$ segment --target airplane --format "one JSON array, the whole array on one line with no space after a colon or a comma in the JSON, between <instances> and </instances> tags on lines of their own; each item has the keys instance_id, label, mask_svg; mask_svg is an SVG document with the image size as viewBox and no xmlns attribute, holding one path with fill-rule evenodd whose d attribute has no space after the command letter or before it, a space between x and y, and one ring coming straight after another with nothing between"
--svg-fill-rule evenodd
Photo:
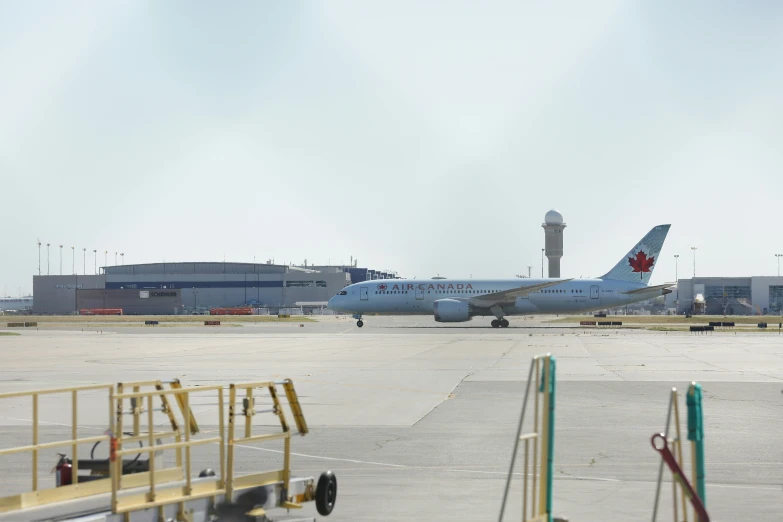
<instances>
[{"instance_id":1,"label":"airplane","mask_svg":"<svg viewBox=\"0 0 783 522\"><path fill-rule=\"evenodd\" d=\"M7 312L15 311L23 309L28 309L32 308L33 304L33 298L28 296L29 297L24 297L14 298L10 297L0 298L0 311L9 311Z\"/></svg>"},{"instance_id":2,"label":"airplane","mask_svg":"<svg viewBox=\"0 0 783 522\"><path fill-rule=\"evenodd\" d=\"M352 313L358 327L363 327L362 314L385 315L433 315L437 323L456 323L469 321L476 317L495 316L490 325L495 328L510 326L507 316L541 314L557 314L587 312L625 305L668 294L673 284L648 285L670 227L665 224L653 227L612 269L601 277L590 279L565 278L523 279L492 279L487 280L434 278L430 281L406 279L371 280L346 286L328 301L327 308L337 312Z\"/></svg>"}]
</instances>

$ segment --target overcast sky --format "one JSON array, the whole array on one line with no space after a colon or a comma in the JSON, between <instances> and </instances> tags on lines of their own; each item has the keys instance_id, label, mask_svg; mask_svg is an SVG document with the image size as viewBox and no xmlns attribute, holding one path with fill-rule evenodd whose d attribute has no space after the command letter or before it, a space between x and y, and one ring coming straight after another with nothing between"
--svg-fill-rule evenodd
<instances>
[{"instance_id":1,"label":"overcast sky","mask_svg":"<svg viewBox=\"0 0 783 522\"><path fill-rule=\"evenodd\" d=\"M680 254L679 276L693 275L691 245L697 245L697 275L775 275L783 212L783 4L776 2L630 2L625 0L556 2L286 2L82 1L1 2L0 7L0 210L2 237L0 292L29 293L38 268L37 239L42 240L42 272L46 273L46 243L51 242L50 273L59 273L59 243L64 245L63 273L72 272L70 245L77 247L76 270L82 274L82 248L88 248L87 272L92 274L92 251L126 254L125 263L208 260L345 263L354 255L361 266L398 271L402 276L501 277L540 272L544 213L557 207L567 221L562 276L597 276L607 272L654 224L673 224L651 283L675 280L674 254Z\"/></svg>"}]
</instances>

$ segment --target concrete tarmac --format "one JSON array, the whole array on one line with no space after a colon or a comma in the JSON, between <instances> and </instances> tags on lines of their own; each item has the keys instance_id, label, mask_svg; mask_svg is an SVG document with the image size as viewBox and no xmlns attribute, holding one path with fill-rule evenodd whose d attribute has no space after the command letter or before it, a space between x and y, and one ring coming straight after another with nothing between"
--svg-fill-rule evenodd
<instances>
[{"instance_id":1,"label":"concrete tarmac","mask_svg":"<svg viewBox=\"0 0 783 522\"><path fill-rule=\"evenodd\" d=\"M233 327L45 327L10 337L0 336L0 392L139 380L180 378L186 386L293 378L312 433L293 442L295 475L316 474L332 468L340 483L335 511L326 520L497 520L531 357L550 352L557 358L557 388L554 513L575 521L651 520L659 461L649 438L664 429L669 392L675 386L684 393L692 380L702 383L704 391L707 503L712 520L781 521L783 514L783 343L777 332L738 334L720 332L704 335L626 330L600 330L547 325L536 319L513 319L510 329L490 329L488 319L477 319L465 325L442 325L421 317L368 317L360 330L351 319L323 318L311 324L262 323ZM0 447L28 444L32 413L29 399L0 399ZM69 395L40 399L43 441L69 435L71 414ZM108 424L106 393L93 391L79 398L79 435L99 434ZM238 448L239 473L275 468L282 460L275 444ZM1 487L10 494L29 488L29 456L0 457ZM192 406L207 437L217 426L216 399L207 394ZM506 520L520 520L521 466L517 468ZM666 474L658 520L673 520L670 476ZM194 451L194 469L217 466L215 450ZM56 461L56 450L42 452L40 470L47 473ZM684 398L680 405L683 434L687 429ZM42 475L42 484L55 483L52 475ZM105 448L97 449L96 457L105 458ZM306 506L305 514L315 514L314 506Z\"/></svg>"}]
</instances>

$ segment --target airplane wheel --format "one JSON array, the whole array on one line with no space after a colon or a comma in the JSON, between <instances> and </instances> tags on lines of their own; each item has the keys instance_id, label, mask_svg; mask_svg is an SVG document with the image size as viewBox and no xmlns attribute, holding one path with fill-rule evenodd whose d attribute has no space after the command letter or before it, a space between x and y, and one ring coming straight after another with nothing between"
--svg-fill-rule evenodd
<instances>
[{"instance_id":1,"label":"airplane wheel","mask_svg":"<svg viewBox=\"0 0 783 522\"><path fill-rule=\"evenodd\" d=\"M332 471L322 473L317 484L315 495L316 506L318 513L324 516L328 516L334 508L337 494L337 480Z\"/></svg>"},{"instance_id":2,"label":"airplane wheel","mask_svg":"<svg viewBox=\"0 0 783 522\"><path fill-rule=\"evenodd\" d=\"M496 318L495 320L492 320L491 325L494 328L498 328L500 325L500 320L499 322Z\"/></svg>"},{"instance_id":3,"label":"airplane wheel","mask_svg":"<svg viewBox=\"0 0 783 522\"><path fill-rule=\"evenodd\" d=\"M358 320L357 322L357 326L361 328L363 326L363 322L362 320Z\"/></svg>"},{"instance_id":4,"label":"airplane wheel","mask_svg":"<svg viewBox=\"0 0 783 522\"><path fill-rule=\"evenodd\" d=\"M505 319L502 319L500 322L500 326L504 328L508 327L509 325L509 321Z\"/></svg>"}]
</instances>

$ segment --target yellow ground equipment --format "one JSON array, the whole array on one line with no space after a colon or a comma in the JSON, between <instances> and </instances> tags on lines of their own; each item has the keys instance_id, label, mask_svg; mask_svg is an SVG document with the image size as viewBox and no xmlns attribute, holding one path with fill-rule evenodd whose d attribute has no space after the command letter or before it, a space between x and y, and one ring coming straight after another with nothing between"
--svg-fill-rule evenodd
<instances>
[{"instance_id":1,"label":"yellow ground equipment","mask_svg":"<svg viewBox=\"0 0 783 522\"><path fill-rule=\"evenodd\" d=\"M292 381L185 387L177 380L107 384L0 394L0 399L30 400L32 408L32 444L0 450L0 457L26 453L32 456L31 491L0 498L0 521L77 520L88 521L229 521L269 520L266 512L271 509L298 510L307 502L315 501L318 513L327 517L335 507L337 480L331 471L323 472L318 478L291 476L291 439L294 434L305 435L309 431ZM238 446L283 440L282 469L241 475L237 473L236 451ZM44 422L39 410L41 401L59 395L71 396L71 436L59 441L41 443L40 425ZM101 435L79 438L79 398L89 394L94 401L96 393L106 393L106 431ZM42 451L70 447L71 458L60 452L53 487L40 487L39 460ZM216 447L219 453L218 474L211 469L203 469L196 477L193 472L193 450L207 446ZM210 407L216 429L203 433L193 413L193 404ZM265 413L272 414L281 430L272 433L254 434L253 419ZM278 392L281 387L296 427L295 433L287 418ZM108 446L108 458L94 459L92 453L101 442ZM79 459L79 446L92 444L91 459ZM156 411L165 415L165 429L160 428L160 415L156 426ZM268 406L256 408L256 401L264 401ZM173 463L163 458L173 454ZM311 517L298 520L315 520Z\"/></svg>"},{"instance_id":2,"label":"yellow ground equipment","mask_svg":"<svg viewBox=\"0 0 783 522\"><path fill-rule=\"evenodd\" d=\"M556 383L555 372L556 368L555 359L551 354L532 357L525 394L516 434L507 481L498 521L503 522L520 443L523 443L522 512L521 521L526 522L556 522L565 519L553 517L552 512L555 412ZM531 389L533 385L533 430L523 435L522 430Z\"/></svg>"},{"instance_id":3,"label":"yellow ground equipment","mask_svg":"<svg viewBox=\"0 0 783 522\"><path fill-rule=\"evenodd\" d=\"M664 465L668 467L672 474L673 510L673 521L689 522L688 501L693 508L693 522L709 522L710 518L706 508L706 497L703 414L702 403L702 389L700 383L692 382L686 394L687 418L687 440L690 441L691 453L690 457L691 479L686 476L686 462L683 454L679 404L677 387L671 390L664 432L654 434L651 440L652 447L661 455L653 514L653 522L657 520ZM673 421L675 429L669 430Z\"/></svg>"}]
</instances>

